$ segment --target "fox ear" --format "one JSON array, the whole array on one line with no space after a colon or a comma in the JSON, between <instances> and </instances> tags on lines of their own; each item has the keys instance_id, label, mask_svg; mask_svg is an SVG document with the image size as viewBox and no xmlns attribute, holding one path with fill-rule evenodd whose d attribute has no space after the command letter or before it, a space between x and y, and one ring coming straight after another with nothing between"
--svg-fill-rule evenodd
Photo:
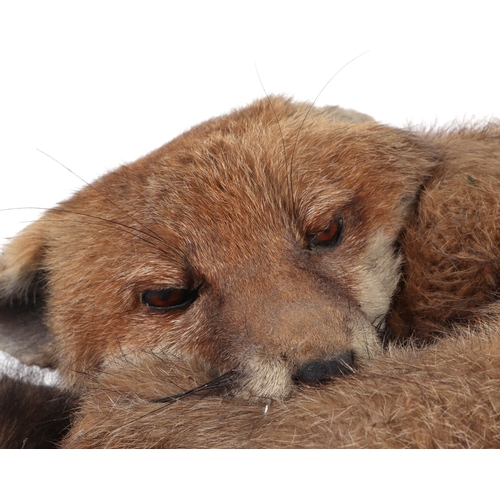
<instances>
[{"instance_id":1,"label":"fox ear","mask_svg":"<svg viewBox=\"0 0 500 500\"><path fill-rule=\"evenodd\" d=\"M55 365L54 350L50 333L42 320L45 301L44 292L46 273L44 262L45 246L43 238L45 223L42 218L25 229L6 246L0 256L0 349L14 356L26 364L33 364L45 367Z\"/></svg>"}]
</instances>

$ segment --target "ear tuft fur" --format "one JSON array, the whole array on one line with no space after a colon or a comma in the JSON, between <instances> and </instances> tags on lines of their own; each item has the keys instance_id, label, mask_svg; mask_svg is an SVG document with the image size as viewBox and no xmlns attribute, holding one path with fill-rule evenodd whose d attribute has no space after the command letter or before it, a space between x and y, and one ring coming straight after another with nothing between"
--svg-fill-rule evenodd
<instances>
[{"instance_id":1,"label":"ear tuft fur","mask_svg":"<svg viewBox=\"0 0 500 500\"><path fill-rule=\"evenodd\" d=\"M24 229L4 250L0 257L0 349L10 354L26 364L44 366L55 366L51 336L43 321L45 271L44 270L44 240L42 236L43 219Z\"/></svg>"},{"instance_id":2,"label":"ear tuft fur","mask_svg":"<svg viewBox=\"0 0 500 500\"><path fill-rule=\"evenodd\" d=\"M26 304L35 301L40 292L43 270L44 243L39 226L43 225L42 221L38 221L25 229L6 246L0 256L0 305L11 304L18 302Z\"/></svg>"}]
</instances>

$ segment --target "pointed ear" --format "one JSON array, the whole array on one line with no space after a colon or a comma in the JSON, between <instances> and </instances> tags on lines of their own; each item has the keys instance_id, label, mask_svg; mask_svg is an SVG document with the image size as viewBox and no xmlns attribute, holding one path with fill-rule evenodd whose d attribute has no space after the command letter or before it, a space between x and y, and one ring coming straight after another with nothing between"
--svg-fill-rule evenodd
<instances>
[{"instance_id":1,"label":"pointed ear","mask_svg":"<svg viewBox=\"0 0 500 500\"><path fill-rule=\"evenodd\" d=\"M44 290L46 271L44 267L44 233L45 221L41 219L25 229L6 246L0 256L0 349L14 356L26 364L35 364L41 366L55 366L54 351L51 336L43 321L44 303Z\"/></svg>"}]
</instances>

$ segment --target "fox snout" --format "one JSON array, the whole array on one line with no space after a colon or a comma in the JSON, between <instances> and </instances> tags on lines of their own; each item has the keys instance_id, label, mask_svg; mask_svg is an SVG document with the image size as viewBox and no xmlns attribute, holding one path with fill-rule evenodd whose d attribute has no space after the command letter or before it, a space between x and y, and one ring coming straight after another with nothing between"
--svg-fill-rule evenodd
<instances>
[{"instance_id":1,"label":"fox snout","mask_svg":"<svg viewBox=\"0 0 500 500\"><path fill-rule=\"evenodd\" d=\"M236 379L235 384L230 390L231 395L249 400L256 400L267 398L281 400L289 397L299 385L317 385L331 381L335 378L351 374L367 359L362 358L352 349L339 350L321 358L304 361L291 360L287 358L277 358L271 355L250 357L244 366L238 371L239 375ZM376 347L371 351L372 356L377 351Z\"/></svg>"},{"instance_id":2,"label":"fox snout","mask_svg":"<svg viewBox=\"0 0 500 500\"><path fill-rule=\"evenodd\" d=\"M259 275L268 276L274 281L274 288L265 286L266 278L261 278L257 287L245 299L237 293L224 301L218 313L220 323L217 332L219 358L212 359L215 364L227 370L236 370L240 375L232 392L237 396L252 400L261 398L284 399L292 394L297 385L306 384L310 385L322 383L339 376L348 375L381 349L377 331L360 308L334 281L325 280L310 271L306 272L294 269L287 281L285 270L281 271L279 285L270 271ZM231 345L229 359L223 359L229 351L224 345ZM245 280L245 292L252 289ZM247 305L235 308L235 302Z\"/></svg>"}]
</instances>

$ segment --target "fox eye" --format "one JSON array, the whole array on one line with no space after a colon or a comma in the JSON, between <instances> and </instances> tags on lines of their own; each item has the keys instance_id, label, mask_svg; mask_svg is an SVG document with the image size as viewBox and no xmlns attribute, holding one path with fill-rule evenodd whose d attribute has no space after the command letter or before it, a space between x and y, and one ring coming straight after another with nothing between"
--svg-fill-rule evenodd
<instances>
[{"instance_id":1,"label":"fox eye","mask_svg":"<svg viewBox=\"0 0 500 500\"><path fill-rule=\"evenodd\" d=\"M309 244L311 247L315 246L324 246L331 247L337 245L339 242L342 234L343 226L343 220L341 216L339 216L332 220L329 224L324 230L318 233L309 236Z\"/></svg>"},{"instance_id":2,"label":"fox eye","mask_svg":"<svg viewBox=\"0 0 500 500\"><path fill-rule=\"evenodd\" d=\"M198 290L192 290L184 288L167 288L165 289L149 290L142 293L141 299L143 304L147 305L149 308L157 310L167 311L186 308L198 297Z\"/></svg>"}]
</instances>

